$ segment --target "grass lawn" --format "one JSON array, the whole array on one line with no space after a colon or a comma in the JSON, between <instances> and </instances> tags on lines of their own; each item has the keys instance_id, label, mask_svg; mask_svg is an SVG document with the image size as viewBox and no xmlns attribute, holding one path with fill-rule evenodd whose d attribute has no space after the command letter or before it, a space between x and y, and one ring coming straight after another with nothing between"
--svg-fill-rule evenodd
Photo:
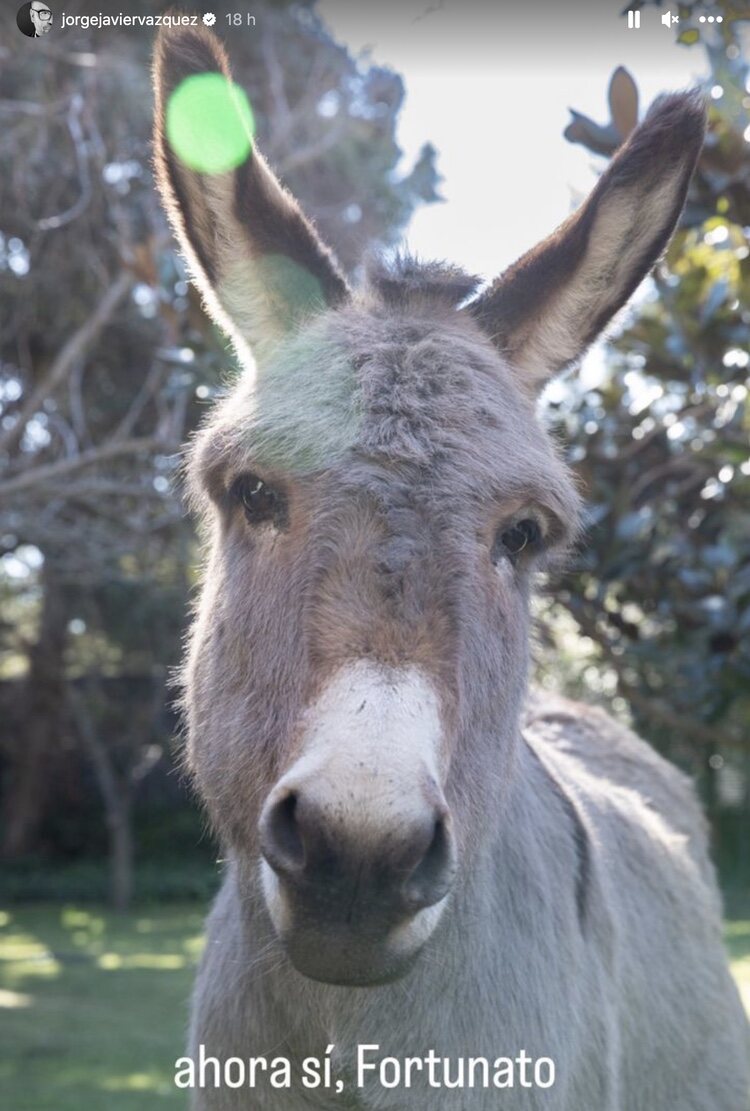
<instances>
[{"instance_id":1,"label":"grass lawn","mask_svg":"<svg viewBox=\"0 0 750 1111\"><path fill-rule=\"evenodd\" d=\"M0 912L0 1087L3 1108L14 1111L149 1111L160 1108L187 1109L186 1097L172 1085L174 1060L182 1054L188 1000L195 963L201 947L202 912L193 905L144 910L120 919L102 911L36 907ZM734 920L727 924L727 942L746 1006L750 1012L750 920Z\"/></svg>"},{"instance_id":2,"label":"grass lawn","mask_svg":"<svg viewBox=\"0 0 750 1111\"><path fill-rule=\"evenodd\" d=\"M732 963L732 970L738 983L746 1011L750 1017L750 920L730 920L726 926L726 939Z\"/></svg>"},{"instance_id":3,"label":"grass lawn","mask_svg":"<svg viewBox=\"0 0 750 1111\"><path fill-rule=\"evenodd\" d=\"M156 1107L187 1109L186 1095L173 1087L173 1062L182 1054L188 1002L196 960L201 948L202 908L171 906L165 909L148 909L122 918L95 910L32 907L0 913L0 1104L9 1111L150 1111Z\"/></svg>"}]
</instances>

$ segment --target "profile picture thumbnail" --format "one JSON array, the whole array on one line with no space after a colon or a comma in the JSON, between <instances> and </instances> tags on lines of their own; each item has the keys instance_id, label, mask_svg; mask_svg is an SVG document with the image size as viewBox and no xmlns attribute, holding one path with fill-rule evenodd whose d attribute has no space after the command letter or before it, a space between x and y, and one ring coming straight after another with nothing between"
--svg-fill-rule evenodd
<instances>
[{"instance_id":1,"label":"profile picture thumbnail","mask_svg":"<svg viewBox=\"0 0 750 1111\"><path fill-rule=\"evenodd\" d=\"M20 6L17 13L17 25L20 31L28 37L37 38L46 35L52 27L53 21L53 13L44 0L32 0Z\"/></svg>"}]
</instances>

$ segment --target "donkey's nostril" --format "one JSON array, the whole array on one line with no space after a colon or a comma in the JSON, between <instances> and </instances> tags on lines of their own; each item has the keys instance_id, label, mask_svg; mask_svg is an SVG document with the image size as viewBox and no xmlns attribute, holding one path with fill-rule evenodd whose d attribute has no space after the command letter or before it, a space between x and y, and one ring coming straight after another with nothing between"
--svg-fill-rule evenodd
<instances>
[{"instance_id":1,"label":"donkey's nostril","mask_svg":"<svg viewBox=\"0 0 750 1111\"><path fill-rule=\"evenodd\" d=\"M261 818L260 828L261 846L263 854L274 869L281 872L296 872L303 868L305 861L305 852L304 843L297 818L298 797L294 791L290 791L267 807Z\"/></svg>"},{"instance_id":2,"label":"donkey's nostril","mask_svg":"<svg viewBox=\"0 0 750 1111\"><path fill-rule=\"evenodd\" d=\"M449 891L453 881L456 867L454 842L447 821L443 816L435 819L431 840L422 858L411 873L404 887L404 895L407 903L416 910L432 905L444 897Z\"/></svg>"},{"instance_id":3,"label":"donkey's nostril","mask_svg":"<svg viewBox=\"0 0 750 1111\"><path fill-rule=\"evenodd\" d=\"M321 782L297 782L278 785L265 804L259 822L260 846L264 859L284 883L286 892L308 902L317 912L340 902L341 908L393 916L411 915L440 901L449 891L456 873L455 851L449 812L443 803L414 799L404 814L387 813L387 822L373 812L365 811L366 821L358 821L359 815L346 810L336 794L321 798Z\"/></svg>"}]
</instances>

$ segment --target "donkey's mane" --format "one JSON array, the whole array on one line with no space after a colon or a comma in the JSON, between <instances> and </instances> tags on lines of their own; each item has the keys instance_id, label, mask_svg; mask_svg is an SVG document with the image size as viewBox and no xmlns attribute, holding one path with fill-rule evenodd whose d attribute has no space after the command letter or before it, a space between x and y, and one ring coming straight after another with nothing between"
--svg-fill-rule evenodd
<instances>
[{"instance_id":1,"label":"donkey's mane","mask_svg":"<svg viewBox=\"0 0 750 1111\"><path fill-rule=\"evenodd\" d=\"M389 260L381 258L371 259L366 270L366 286L387 306L400 306L409 309L429 306L455 308L459 306L478 290L482 279L468 273L458 266L442 261L423 261L409 254L400 254Z\"/></svg>"}]
</instances>

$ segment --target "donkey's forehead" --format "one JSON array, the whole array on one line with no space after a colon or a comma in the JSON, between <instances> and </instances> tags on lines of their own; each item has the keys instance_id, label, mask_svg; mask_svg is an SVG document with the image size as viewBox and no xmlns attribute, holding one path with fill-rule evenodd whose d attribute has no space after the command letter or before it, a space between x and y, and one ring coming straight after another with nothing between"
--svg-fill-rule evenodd
<instances>
[{"instance_id":1,"label":"donkey's forehead","mask_svg":"<svg viewBox=\"0 0 750 1111\"><path fill-rule=\"evenodd\" d=\"M501 433L515 437L520 423L540 448L545 440L534 419L533 408L489 344L474 336L472 326L454 313L445 321L349 308L318 319L279 345L270 360L259 366L253 382L246 382L224 405L222 424L230 426L233 454L272 471L299 475L328 468L354 449L385 460L430 465L465 446L476 452L484 438L489 443Z\"/></svg>"},{"instance_id":2,"label":"donkey's forehead","mask_svg":"<svg viewBox=\"0 0 750 1111\"><path fill-rule=\"evenodd\" d=\"M227 415L238 454L244 453L258 466L292 474L302 474L324 468L342 456L355 442L362 420L362 402L355 363L345 345L334 337L324 320L317 321L278 344L271 359L258 365L254 378L241 384L239 393L229 399Z\"/></svg>"}]
</instances>

